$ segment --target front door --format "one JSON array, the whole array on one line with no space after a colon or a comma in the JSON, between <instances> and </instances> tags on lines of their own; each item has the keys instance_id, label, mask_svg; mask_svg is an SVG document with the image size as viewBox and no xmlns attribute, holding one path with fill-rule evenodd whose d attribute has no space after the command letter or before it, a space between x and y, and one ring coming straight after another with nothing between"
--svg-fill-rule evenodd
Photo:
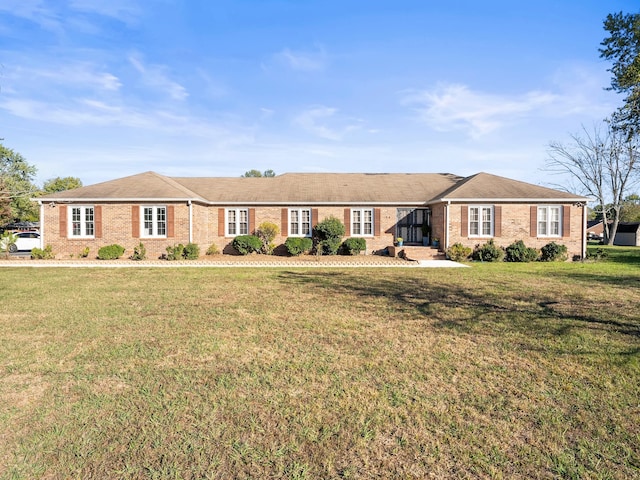
<instances>
[{"instance_id":1,"label":"front door","mask_svg":"<svg viewBox=\"0 0 640 480\"><path fill-rule=\"evenodd\" d=\"M401 237L405 243L422 244L422 240L423 236L422 229L423 224L430 225L430 210L427 208L398 208L397 211L396 237Z\"/></svg>"}]
</instances>

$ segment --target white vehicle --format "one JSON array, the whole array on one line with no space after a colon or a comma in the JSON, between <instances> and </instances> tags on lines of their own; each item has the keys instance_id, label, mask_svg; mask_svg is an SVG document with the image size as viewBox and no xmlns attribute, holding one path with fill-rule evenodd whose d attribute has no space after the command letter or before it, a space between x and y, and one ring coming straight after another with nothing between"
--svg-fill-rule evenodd
<instances>
[{"instance_id":1,"label":"white vehicle","mask_svg":"<svg viewBox=\"0 0 640 480\"><path fill-rule=\"evenodd\" d=\"M34 248L40 248L40 234L36 232L19 232L13 234L16 238L15 242L8 245L8 252L13 253L20 251L30 251Z\"/></svg>"}]
</instances>

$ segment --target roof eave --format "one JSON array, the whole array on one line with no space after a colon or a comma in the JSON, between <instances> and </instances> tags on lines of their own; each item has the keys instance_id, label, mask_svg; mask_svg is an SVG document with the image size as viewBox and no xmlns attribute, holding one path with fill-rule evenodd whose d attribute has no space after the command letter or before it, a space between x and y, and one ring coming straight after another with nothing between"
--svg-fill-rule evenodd
<instances>
[{"instance_id":1,"label":"roof eave","mask_svg":"<svg viewBox=\"0 0 640 480\"><path fill-rule=\"evenodd\" d=\"M444 197L436 201L447 203L445 202L472 202L476 203L480 202L489 203L507 203L511 202L518 203L538 203L542 202L565 203L586 202L590 200L584 197L564 198L491 198L487 197L477 198L448 198Z\"/></svg>"}]
</instances>

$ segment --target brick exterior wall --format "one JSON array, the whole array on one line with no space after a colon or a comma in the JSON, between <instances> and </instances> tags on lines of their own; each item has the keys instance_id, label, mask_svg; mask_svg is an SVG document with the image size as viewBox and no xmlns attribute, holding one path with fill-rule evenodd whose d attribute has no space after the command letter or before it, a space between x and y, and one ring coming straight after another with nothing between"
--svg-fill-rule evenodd
<instances>
[{"instance_id":1,"label":"brick exterior wall","mask_svg":"<svg viewBox=\"0 0 640 480\"><path fill-rule=\"evenodd\" d=\"M41 221L44 246L51 245L57 258L61 259L78 256L87 246L90 250L90 257L95 258L100 247L112 244L119 244L126 248L125 257L131 256L135 246L142 242L146 249L148 258L157 258L166 252L166 247L178 243L187 244L190 240L199 245L202 256L211 245L216 245L221 252L230 253L233 238L218 234L220 221L224 226L224 218L220 218L220 211L224 216L224 208L220 206L210 206L194 203L190 206L193 222L191 226L192 235L189 239L189 224L190 208L187 203L162 204L157 202L152 205L172 206L174 225L167 231L174 234L165 238L135 238L132 216L134 204L104 203L93 205L101 210L101 238L85 238L79 239L67 238L67 232L61 232L60 214L68 210L72 205L58 205L54 208L44 204ZM583 237L582 208L569 205L571 238L537 238L530 235L531 204L501 204L501 233L495 240L498 245L505 246L521 238L527 246L539 248L553 240L567 246L571 256L581 254ZM460 203L449 206L449 229L446 231L446 204L431 205L432 238L439 238L441 247L459 242L472 248L488 239L462 236ZM375 208L379 224L375 229L380 235L366 236L367 254L383 249L393 244L396 235L397 207L373 207L362 204L362 208ZM252 234L261 223L270 222L285 228L275 240L277 247L286 241L286 216L282 213L288 207L262 206L253 208L254 223L248 227ZM311 207L318 218L311 218L314 225L332 215L345 222L345 207L329 206ZM284 252L282 247L276 251ZM350 235L348 229L345 238Z\"/></svg>"},{"instance_id":2,"label":"brick exterior wall","mask_svg":"<svg viewBox=\"0 0 640 480\"><path fill-rule=\"evenodd\" d=\"M582 252L584 230L583 219L583 207L570 204L560 205L556 203L551 205L558 205L567 209L569 214L567 219L563 217L562 221L569 221L562 228L564 234L569 226L569 236L555 237L538 237L536 227L532 233L532 209L545 204L525 204L505 203L494 205L494 213L498 211L501 218L500 224L496 229L496 234L493 238L495 243L499 246L505 247L518 240L522 240L529 247L539 248L553 241L567 246L569 259L575 255L580 256ZM475 237L464 235L462 207L468 208L469 204L453 203L449 206L449 220L448 245L459 243L472 248L488 241L490 237ZM439 221L445 217L445 204L440 204L433 208L439 211Z\"/></svg>"}]
</instances>

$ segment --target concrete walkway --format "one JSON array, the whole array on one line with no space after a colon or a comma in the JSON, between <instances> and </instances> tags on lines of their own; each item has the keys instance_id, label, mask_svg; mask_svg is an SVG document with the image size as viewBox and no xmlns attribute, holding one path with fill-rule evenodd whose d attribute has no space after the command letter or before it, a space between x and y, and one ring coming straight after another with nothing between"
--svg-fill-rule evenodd
<instances>
[{"instance_id":1,"label":"concrete walkway","mask_svg":"<svg viewBox=\"0 0 640 480\"><path fill-rule=\"evenodd\" d=\"M26 256L14 257L7 259L0 259L0 267L37 268L50 268L54 267L75 268L193 268L252 268L256 267L281 268L429 268L441 268L464 267L469 266L447 260L407 261L403 259L374 255L344 256L326 256L320 257L310 256L292 257L257 255L241 256L219 255L195 260L174 261L156 260L133 261L128 259L108 260L87 259L49 260L33 260Z\"/></svg>"}]
</instances>

